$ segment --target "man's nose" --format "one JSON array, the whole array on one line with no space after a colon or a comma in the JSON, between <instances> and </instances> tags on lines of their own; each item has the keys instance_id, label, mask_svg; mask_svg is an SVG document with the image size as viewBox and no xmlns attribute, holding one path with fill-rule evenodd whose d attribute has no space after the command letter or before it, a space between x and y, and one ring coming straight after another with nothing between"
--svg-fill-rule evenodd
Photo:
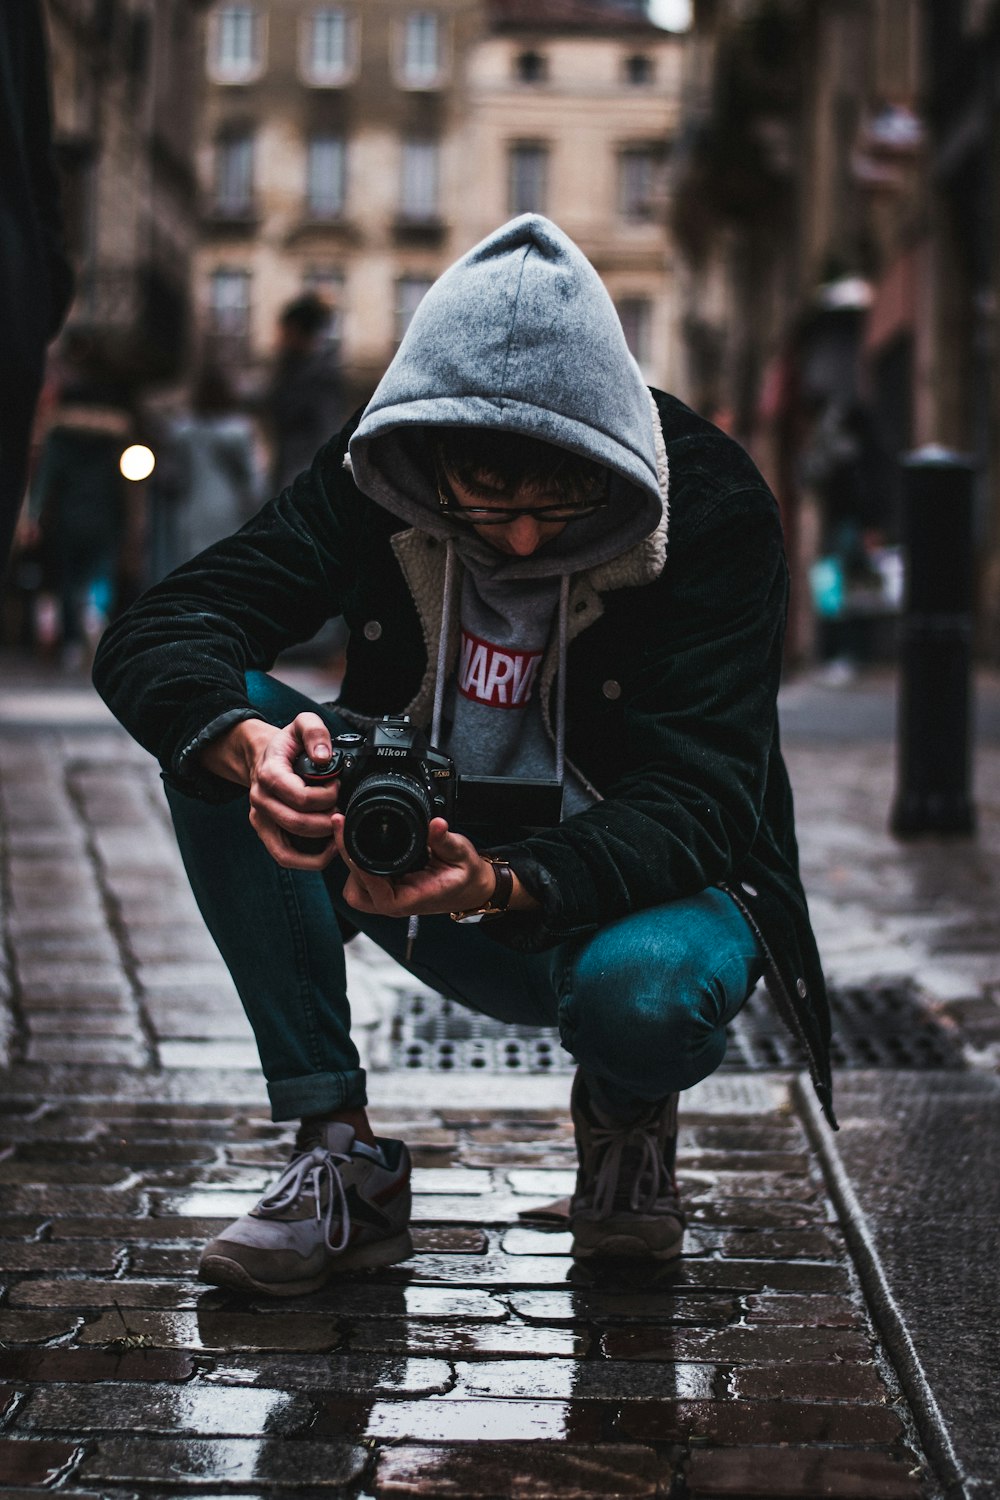
<instances>
[{"instance_id":1,"label":"man's nose","mask_svg":"<svg viewBox=\"0 0 1000 1500\"><path fill-rule=\"evenodd\" d=\"M523 515L510 522L506 532L506 538L510 546L518 555L527 556L536 550L541 540L541 530L540 523L529 515Z\"/></svg>"}]
</instances>

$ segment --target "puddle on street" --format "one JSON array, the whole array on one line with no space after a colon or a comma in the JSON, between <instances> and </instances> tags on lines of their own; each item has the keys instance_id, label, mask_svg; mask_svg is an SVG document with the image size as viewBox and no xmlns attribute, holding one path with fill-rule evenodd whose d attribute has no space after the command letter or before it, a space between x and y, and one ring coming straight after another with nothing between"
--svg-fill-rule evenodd
<instances>
[{"instance_id":1,"label":"puddle on street","mask_svg":"<svg viewBox=\"0 0 1000 1500\"><path fill-rule=\"evenodd\" d=\"M429 1168L415 1168L412 1175L412 1185L414 1194L441 1194L478 1195L491 1191L491 1172L461 1167L451 1168L433 1167Z\"/></svg>"},{"instance_id":2,"label":"puddle on street","mask_svg":"<svg viewBox=\"0 0 1000 1500\"><path fill-rule=\"evenodd\" d=\"M279 1318L200 1305L197 1311L153 1311L129 1308L124 1312L125 1324L117 1311L104 1312L100 1318L83 1326L77 1336L80 1344L102 1347L123 1336L143 1340L145 1347L199 1351L327 1352L336 1348L342 1340L339 1322L329 1315L288 1312Z\"/></svg>"},{"instance_id":3,"label":"puddle on street","mask_svg":"<svg viewBox=\"0 0 1000 1500\"><path fill-rule=\"evenodd\" d=\"M213 1369L201 1377L207 1384L224 1387L247 1386L329 1393L346 1396L367 1395L416 1397L444 1395L452 1386L451 1362L436 1358L413 1359L403 1355L349 1354L322 1355L271 1353L216 1360Z\"/></svg>"},{"instance_id":4,"label":"puddle on street","mask_svg":"<svg viewBox=\"0 0 1000 1500\"><path fill-rule=\"evenodd\" d=\"M508 1171L507 1180L511 1191L519 1195L540 1196L556 1199L564 1195L570 1194L575 1190L576 1170L547 1169L530 1169L522 1168Z\"/></svg>"},{"instance_id":5,"label":"puddle on street","mask_svg":"<svg viewBox=\"0 0 1000 1500\"><path fill-rule=\"evenodd\" d=\"M503 1300L487 1291L468 1287L434 1286L356 1280L330 1283L321 1291L305 1299L289 1300L288 1307L303 1312L310 1308L351 1318L407 1318L415 1320L429 1319L438 1321L467 1320L497 1322L506 1320L507 1311ZM281 1307L262 1299L254 1303L255 1310L274 1318Z\"/></svg>"},{"instance_id":6,"label":"puddle on street","mask_svg":"<svg viewBox=\"0 0 1000 1500\"><path fill-rule=\"evenodd\" d=\"M489 1325L469 1324L436 1325L387 1320L383 1323L358 1324L351 1335L351 1351L393 1352L454 1358L474 1359L491 1356L546 1359L561 1356L584 1358L590 1346L590 1336L568 1328L537 1327L516 1321Z\"/></svg>"},{"instance_id":7,"label":"puddle on street","mask_svg":"<svg viewBox=\"0 0 1000 1500\"><path fill-rule=\"evenodd\" d=\"M153 1191L153 1212L156 1218L170 1217L219 1219L229 1221L248 1213L254 1207L260 1196L260 1192L241 1192L223 1188L215 1190L200 1188L191 1192Z\"/></svg>"},{"instance_id":8,"label":"puddle on street","mask_svg":"<svg viewBox=\"0 0 1000 1500\"><path fill-rule=\"evenodd\" d=\"M508 1360L456 1364L457 1385L447 1399L460 1400L475 1397L505 1400L523 1399L575 1401L612 1400L712 1399L716 1369L712 1364L678 1363L668 1365L597 1361L587 1362L554 1359L547 1362Z\"/></svg>"},{"instance_id":9,"label":"puddle on street","mask_svg":"<svg viewBox=\"0 0 1000 1500\"><path fill-rule=\"evenodd\" d=\"M540 1229L516 1227L506 1231L501 1238L501 1248L507 1255L526 1256L569 1256L573 1237L569 1232L549 1231Z\"/></svg>"},{"instance_id":10,"label":"puddle on street","mask_svg":"<svg viewBox=\"0 0 1000 1500\"><path fill-rule=\"evenodd\" d=\"M286 1435L307 1420L309 1407L301 1395L253 1389L240 1390L192 1386L177 1387L147 1384L131 1386L128 1397L126 1422L129 1432L168 1435L191 1432L206 1437L253 1437L261 1435ZM62 1429L80 1434L108 1427L109 1397L108 1387L97 1381L91 1385L39 1385L32 1394L29 1415L30 1431L37 1432Z\"/></svg>"},{"instance_id":11,"label":"puddle on street","mask_svg":"<svg viewBox=\"0 0 1000 1500\"><path fill-rule=\"evenodd\" d=\"M383 1440L415 1439L434 1442L493 1440L564 1440L569 1436L573 1423L570 1404L559 1401L548 1401L426 1400L419 1403L406 1403L377 1401L371 1406L363 1436Z\"/></svg>"}]
</instances>

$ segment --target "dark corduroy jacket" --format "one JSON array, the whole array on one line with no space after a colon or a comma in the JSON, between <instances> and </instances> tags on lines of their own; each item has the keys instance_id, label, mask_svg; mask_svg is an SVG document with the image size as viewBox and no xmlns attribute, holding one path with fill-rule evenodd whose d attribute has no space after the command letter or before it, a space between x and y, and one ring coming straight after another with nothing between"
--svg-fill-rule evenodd
<instances>
[{"instance_id":1,"label":"dark corduroy jacket","mask_svg":"<svg viewBox=\"0 0 1000 1500\"><path fill-rule=\"evenodd\" d=\"M656 580L638 586L573 588L566 688L566 755L604 800L563 823L504 850L542 910L493 921L488 928L497 941L534 950L586 933L630 913L716 885L725 888L747 916L765 947L768 986L784 1020L806 1048L815 1085L831 1124L830 1022L823 978L798 871L791 792L779 744L776 704L787 597L787 575L778 507L745 450L673 398L655 391L670 468L670 522L666 563ZM433 665L419 593L423 562L444 551L439 541L410 529L359 491L343 463L353 423L321 451L311 469L237 534L205 552L147 593L108 631L97 655L94 682L112 709L179 787L209 798L239 794L197 768L197 747L240 718L256 716L247 701L244 673L270 667L280 650L311 637L328 616L342 613L352 628L340 704L359 715L410 712L424 724Z\"/></svg>"}]
</instances>

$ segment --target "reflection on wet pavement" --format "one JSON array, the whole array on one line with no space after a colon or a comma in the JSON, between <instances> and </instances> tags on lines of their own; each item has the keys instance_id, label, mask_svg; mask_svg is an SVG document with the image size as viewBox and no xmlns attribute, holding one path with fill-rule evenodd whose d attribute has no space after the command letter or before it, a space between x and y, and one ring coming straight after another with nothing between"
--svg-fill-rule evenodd
<instances>
[{"instance_id":1,"label":"reflection on wet pavement","mask_svg":"<svg viewBox=\"0 0 1000 1500\"><path fill-rule=\"evenodd\" d=\"M632 1265L574 1266L565 1221L539 1216L572 1188L575 1160L566 1078L396 1073L386 1070L382 975L351 945L356 1030L373 1078L377 1129L410 1142L417 1171L412 1260L335 1283L316 1296L278 1304L208 1289L195 1280L200 1245L249 1207L286 1157L290 1131L267 1118L257 1062L239 1000L202 924L169 832L156 766L103 715L90 722L47 681L31 697L44 711L46 756L26 756L24 728L0 727L0 1002L0 1043L12 1053L0 1085L0 1483L10 1495L52 1493L94 1500L276 1500L391 1500L643 1500L817 1500L936 1500L885 1353L872 1327L789 1071L715 1075L685 1096L678 1166L690 1224L683 1259L660 1272ZM974 842L894 841L885 829L894 773L887 742L804 739L801 722L788 756L797 798L802 866L826 968L838 987L911 984L960 1040L964 1076L991 1080L1000 1061L998 751L979 747L981 828ZM947 1202L955 1131L907 1131L930 1075L883 1093L884 1073L842 1079L841 1158L854 1161L877 1202L883 1260L944 1353L936 1397L971 1415L976 1359L955 1376L953 1327L966 1315L966 1351L986 1343L992 1259L982 1256L983 1295L969 1307L967 1243L942 1205L928 1227L928 1192ZM963 1170L986 1181L987 1150L971 1151L966 1108L981 1128L985 1111L949 1094L937 1106L960 1112ZM927 1140L945 1152L946 1168L927 1173ZM888 1167L884 1130L898 1134ZM994 1231L983 1215L976 1244Z\"/></svg>"},{"instance_id":2,"label":"reflection on wet pavement","mask_svg":"<svg viewBox=\"0 0 1000 1500\"><path fill-rule=\"evenodd\" d=\"M403 1264L335 1280L313 1296L279 1302L203 1286L193 1279L199 1243L252 1199L233 1185L251 1176L262 1185L285 1149L281 1135L255 1112L180 1106L88 1117L85 1150L73 1111L51 1112L34 1140L12 1109L8 1175L24 1195L0 1242L0 1272L9 1286L1 1321L0 1389L15 1393L0 1451L13 1442L20 1473L69 1447L77 1489L113 1494L135 1485L166 1494L267 1496L286 1490L364 1497L598 1497L663 1495L704 1450L751 1455L767 1464L789 1444L811 1444L816 1454L876 1456L891 1468L893 1497L920 1493L906 1439L803 1129L786 1106L730 1121L722 1114L691 1115L682 1144L681 1177L693 1224L686 1257L666 1266L572 1261L568 1233L517 1218L568 1189L570 1172L533 1163L531 1140L567 1139L563 1114L414 1110L394 1128L412 1131L434 1154L416 1175L415 1256ZM135 1179L97 1171L88 1214L81 1187L106 1146L127 1158ZM71 1165L79 1194L61 1216L47 1195ZM758 1096L783 1101L781 1088Z\"/></svg>"}]
</instances>

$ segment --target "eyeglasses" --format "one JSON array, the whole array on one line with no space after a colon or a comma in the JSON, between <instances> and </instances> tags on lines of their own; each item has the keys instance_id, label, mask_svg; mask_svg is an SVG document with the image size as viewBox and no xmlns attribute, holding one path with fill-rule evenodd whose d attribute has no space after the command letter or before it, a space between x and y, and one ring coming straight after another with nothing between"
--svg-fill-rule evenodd
<instances>
[{"instance_id":1,"label":"eyeglasses","mask_svg":"<svg viewBox=\"0 0 1000 1500\"><path fill-rule=\"evenodd\" d=\"M522 516L528 516L541 523L567 523L588 517L607 506L607 483L603 499L589 503L561 503L548 505L512 507L462 505L456 498L439 461L436 466L439 512L455 520L474 526L498 526L510 524Z\"/></svg>"}]
</instances>

